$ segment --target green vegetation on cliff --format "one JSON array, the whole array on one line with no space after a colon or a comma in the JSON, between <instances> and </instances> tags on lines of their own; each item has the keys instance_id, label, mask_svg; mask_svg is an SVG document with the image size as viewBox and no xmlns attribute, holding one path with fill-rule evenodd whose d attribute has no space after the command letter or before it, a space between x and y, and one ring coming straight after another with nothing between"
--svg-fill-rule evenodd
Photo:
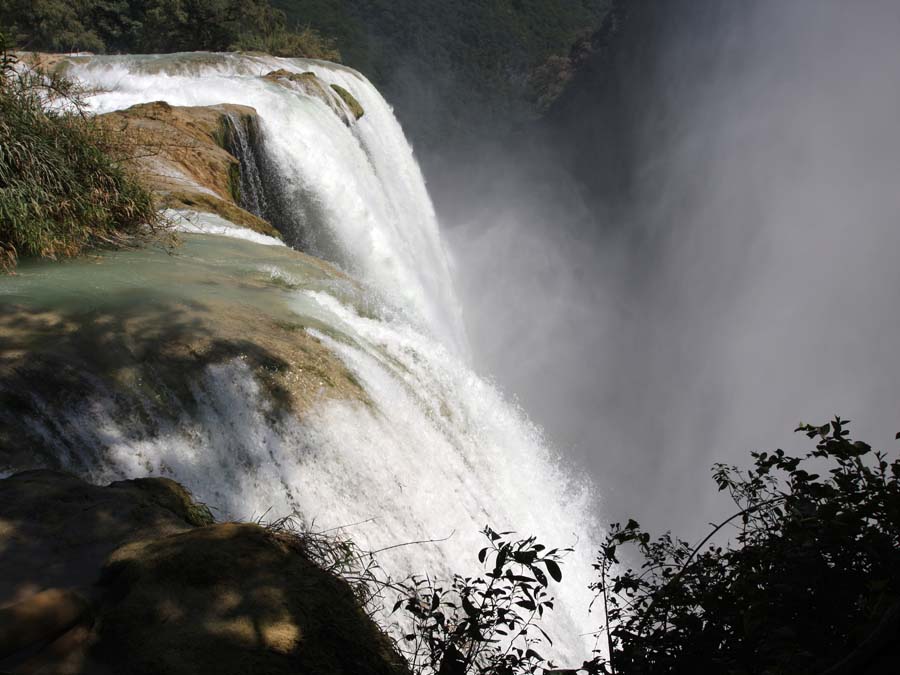
<instances>
[{"instance_id":1,"label":"green vegetation on cliff","mask_svg":"<svg viewBox=\"0 0 900 675\"><path fill-rule=\"evenodd\" d=\"M272 7L267 0L149 0L142 2L122 0L84 0L74 3L63 0L4 0L0 5L0 24L11 34L15 47L28 50L62 52L72 51L150 53L209 50L213 51L258 50L281 56L292 56L340 60L340 56L331 42L310 28L289 26L284 13Z\"/></svg>"},{"instance_id":2,"label":"green vegetation on cliff","mask_svg":"<svg viewBox=\"0 0 900 675\"><path fill-rule=\"evenodd\" d=\"M308 24L335 38L349 63L381 82L406 60L415 59L439 73L450 67L460 75L486 87L512 85L510 78L520 78L552 56L566 54L578 35L595 27L605 14L609 0L460 0L451 3L440 0L273 0L273 4L284 10L289 19Z\"/></svg>"},{"instance_id":3,"label":"green vegetation on cliff","mask_svg":"<svg viewBox=\"0 0 900 675\"><path fill-rule=\"evenodd\" d=\"M0 4L0 21L19 49L56 52L85 51L100 53L156 53L186 51L255 51L344 62L366 74L395 106L403 123L417 145L452 147L462 138L507 129L532 118L556 98L571 75L570 51L601 25L612 0L312 0L87 0L72 3L64 0L3 0Z\"/></svg>"},{"instance_id":4,"label":"green vegetation on cliff","mask_svg":"<svg viewBox=\"0 0 900 675\"><path fill-rule=\"evenodd\" d=\"M84 114L77 87L67 80L35 70L17 67L17 61L0 46L0 269L10 269L21 255L54 258L75 256L87 248L118 246L143 238L160 223L151 193L114 159L114 139L94 120Z\"/></svg>"},{"instance_id":5,"label":"green vegetation on cliff","mask_svg":"<svg viewBox=\"0 0 900 675\"><path fill-rule=\"evenodd\" d=\"M363 72L384 92L416 144L453 145L459 138L484 130L493 131L532 116L558 93L557 71L578 38L597 29L607 12L610 0L368 0L273 0L273 4L284 11L289 20L308 25L335 39L345 63Z\"/></svg>"}]
</instances>

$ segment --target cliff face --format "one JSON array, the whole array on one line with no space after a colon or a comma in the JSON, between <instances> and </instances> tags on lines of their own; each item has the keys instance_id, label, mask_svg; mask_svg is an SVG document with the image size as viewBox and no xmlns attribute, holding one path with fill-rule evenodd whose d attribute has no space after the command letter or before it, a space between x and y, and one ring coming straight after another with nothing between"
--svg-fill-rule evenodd
<instances>
[{"instance_id":1,"label":"cliff face","mask_svg":"<svg viewBox=\"0 0 900 675\"><path fill-rule=\"evenodd\" d=\"M0 669L16 673L280 673L400 675L409 672L387 638L363 612L348 584L317 566L307 554L302 537L268 530L255 524L213 523L209 511L174 481L158 478L115 482L105 487L94 486L65 473L32 470L0 481Z\"/></svg>"},{"instance_id":2,"label":"cliff face","mask_svg":"<svg viewBox=\"0 0 900 675\"><path fill-rule=\"evenodd\" d=\"M643 182L645 189L663 143L678 143L686 123L707 118L706 106L717 103L717 94L710 95L711 87L719 87L718 94L724 93L727 83L745 77L752 67L751 52L754 3L723 3L710 0L671 2L664 0L615 0L601 25L572 57L573 72L565 89L544 116L540 126L575 181L581 185L585 199L596 211L607 207L622 209L645 196L639 192Z\"/></svg>"},{"instance_id":3,"label":"cliff face","mask_svg":"<svg viewBox=\"0 0 900 675\"><path fill-rule=\"evenodd\" d=\"M637 168L633 163L635 147L640 141L640 124L648 115L649 98L657 72L656 63L661 47L660 41L668 27L685 7L672 8L657 0L617 1L612 6L599 29L572 51L568 84L543 117L539 129L549 140L565 168L582 187L585 199L597 209L628 203L630 196L632 177Z\"/></svg>"},{"instance_id":4,"label":"cliff face","mask_svg":"<svg viewBox=\"0 0 900 675\"><path fill-rule=\"evenodd\" d=\"M100 115L100 119L119 147L124 161L158 197L161 208L214 214L232 223L278 239L283 237L270 220L276 220L266 202L271 195L266 187L258 156L259 122L257 111L250 107L231 104L208 106L173 106L162 100ZM297 73L276 69L261 77L266 80L321 101L348 127L364 116L364 107L345 89L337 85L328 85L311 72ZM29 55L30 61L47 68L65 68L68 62L64 60L53 61L54 55Z\"/></svg>"}]
</instances>

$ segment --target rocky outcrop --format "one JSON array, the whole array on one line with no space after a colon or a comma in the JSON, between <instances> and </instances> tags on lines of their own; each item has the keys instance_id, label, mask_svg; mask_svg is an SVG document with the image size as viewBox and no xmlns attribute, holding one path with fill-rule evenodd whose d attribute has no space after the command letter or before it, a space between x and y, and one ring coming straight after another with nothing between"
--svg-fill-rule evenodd
<instances>
[{"instance_id":1,"label":"rocky outcrop","mask_svg":"<svg viewBox=\"0 0 900 675\"><path fill-rule=\"evenodd\" d=\"M148 186L159 195L162 207L214 213L233 223L279 239L279 232L269 223L241 206L241 165L239 159L229 152L229 140L237 124L249 129L257 123L257 112L249 107L227 104L197 107L179 107L161 101L134 106L101 116L101 120L114 135L125 159L137 172Z\"/></svg>"},{"instance_id":2,"label":"rocky outcrop","mask_svg":"<svg viewBox=\"0 0 900 675\"><path fill-rule=\"evenodd\" d=\"M353 114L356 120L358 120L364 116L365 112L363 107L353 95L347 90L339 85L333 84L330 86L341 98Z\"/></svg>"},{"instance_id":3,"label":"rocky outcrop","mask_svg":"<svg viewBox=\"0 0 900 675\"><path fill-rule=\"evenodd\" d=\"M60 472L30 471L0 481L0 671L18 673L119 673L154 674L305 673L321 675L399 675L409 672L390 641L364 613L347 583L316 565L307 555L302 536L269 530L254 524L213 524L209 511L176 482L162 478L120 481L101 488Z\"/></svg>"},{"instance_id":4,"label":"rocky outcrop","mask_svg":"<svg viewBox=\"0 0 900 675\"><path fill-rule=\"evenodd\" d=\"M281 69L267 73L263 78L286 87L298 89L309 96L317 98L325 103L348 127L352 120L359 120L365 113L363 107L351 93L344 88L337 85L328 85L311 72L297 73Z\"/></svg>"}]
</instances>

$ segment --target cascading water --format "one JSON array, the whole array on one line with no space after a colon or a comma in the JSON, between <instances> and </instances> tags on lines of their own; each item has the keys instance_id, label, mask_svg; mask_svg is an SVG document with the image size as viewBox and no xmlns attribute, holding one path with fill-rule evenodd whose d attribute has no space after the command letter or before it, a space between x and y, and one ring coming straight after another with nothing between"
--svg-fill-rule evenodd
<instances>
[{"instance_id":1,"label":"cascading water","mask_svg":"<svg viewBox=\"0 0 900 675\"><path fill-rule=\"evenodd\" d=\"M75 276L53 282L79 298L102 304L124 289L165 296L178 292L188 305L221 300L221 275L239 278L244 303L301 319L307 333L338 357L365 394L364 399L320 397L301 417L276 412L250 367L240 359L208 367L188 383L193 406L160 416L161 404L147 399L138 415L97 382L82 402L31 423L48 443L59 443L61 460L99 479L161 473L175 476L227 517L281 516L297 511L322 530L362 522L348 533L372 551L415 540L449 538L433 544L395 548L380 555L380 562L391 574L473 572L483 525L536 535L544 544L577 547L566 562L556 610L548 623L559 662L578 663L593 645L587 593L594 542L589 489L568 479L536 426L468 366L463 327L435 215L412 151L388 105L366 80L350 69L318 62L232 55L105 57L74 66L69 73L102 90L91 101L98 112L161 99L175 105L243 104L258 110L261 148L242 147L239 153L261 152L274 173L244 178L260 210L264 196L274 190L303 217L319 250L362 281L319 278L309 263L287 256L274 240L247 235L250 242L213 243L214 237L189 237L177 261L161 264L158 253L111 254L110 265L79 281ZM279 68L298 73L312 70L323 81L344 87L362 103L366 116L348 125L319 99L258 77ZM207 214L192 219L193 232L230 235L229 223ZM259 291L247 279L278 279L280 287ZM26 266L16 293L27 295L30 276ZM52 274L78 275L75 264ZM33 284L47 283L47 275L35 275ZM116 260L126 261L117 275Z\"/></svg>"},{"instance_id":2,"label":"cascading water","mask_svg":"<svg viewBox=\"0 0 900 675\"><path fill-rule=\"evenodd\" d=\"M386 301L418 325L463 353L466 349L460 309L453 290L448 258L440 238L436 216L411 148L387 103L372 85L355 71L326 62L231 55L192 54L145 57L134 56L93 58L70 69L69 74L102 91L90 100L98 114L160 99L172 105L199 106L230 102L254 107L260 115L260 131L268 162L275 171L265 179L278 182L277 191L296 220L292 224L305 229L315 243L313 252L334 261L371 285ZM260 77L279 68L294 73L313 72L324 82L345 87L361 102L367 114L349 129L323 100Z\"/></svg>"},{"instance_id":3,"label":"cascading water","mask_svg":"<svg viewBox=\"0 0 900 675\"><path fill-rule=\"evenodd\" d=\"M255 215L265 219L269 214L269 208L258 155L255 145L251 139L247 129L237 114L231 112L227 115L230 126L229 150L240 160L240 198L241 206Z\"/></svg>"}]
</instances>

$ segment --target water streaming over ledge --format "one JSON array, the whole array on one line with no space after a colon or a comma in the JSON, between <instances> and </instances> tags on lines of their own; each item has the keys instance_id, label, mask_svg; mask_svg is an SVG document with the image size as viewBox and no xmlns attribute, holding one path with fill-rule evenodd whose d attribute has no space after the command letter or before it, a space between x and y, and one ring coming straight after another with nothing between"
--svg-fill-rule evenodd
<instances>
[{"instance_id":1,"label":"water streaming over ledge","mask_svg":"<svg viewBox=\"0 0 900 675\"><path fill-rule=\"evenodd\" d=\"M172 105L195 106L236 103L257 109L266 163L274 169L264 180L277 183L277 192L294 223L312 242L313 252L336 262L383 294L384 300L445 342L464 352L465 342L460 309L453 290L448 256L441 241L436 216L412 150L390 108L378 91L355 70L325 62L257 56L197 53L175 55L92 57L74 65L68 73L102 92L90 99L94 111L105 112L126 108L134 104L162 100ZM349 127L322 99L261 77L280 68L293 73L313 72L327 85L338 84L352 93L365 109L365 115Z\"/></svg>"},{"instance_id":2,"label":"water streaming over ledge","mask_svg":"<svg viewBox=\"0 0 900 675\"><path fill-rule=\"evenodd\" d=\"M581 635L595 628L587 590L595 540L590 490L567 476L538 428L468 365L461 316L434 212L413 154L387 103L365 79L349 69L320 62L206 54L153 57L103 57L75 67L71 73L106 90L92 100L101 112L157 99L176 105L234 103L253 106L259 112L263 151L276 174L261 176L295 201L299 215L319 219L303 223L323 245L316 252L332 259L364 284L324 273L298 254L247 234L245 242L211 235L240 235L217 216L193 216L190 235L174 259L156 250L104 254L101 264L24 265L18 278L0 280L0 300L42 311L82 304L111 315L134 309L131 297L139 288L143 303L178 302L180 307L224 307L219 316L250 306L281 325L294 320L338 358L365 393L365 398L321 396L302 416L279 411L250 366L240 357L207 367L186 383L187 392L136 393L127 401L99 377L82 400L60 407L36 394L27 424L72 467L99 480L153 474L173 475L227 517L278 516L297 511L322 529L363 522L348 532L366 548L377 549L404 542L452 536L439 544L392 549L379 557L391 574L473 572L483 525L535 535L548 546L577 546L566 562L556 610L549 623L560 661L578 664L594 643ZM346 87L362 104L367 115L348 126L321 101L257 77L276 68L314 72L325 81Z\"/></svg>"}]
</instances>

